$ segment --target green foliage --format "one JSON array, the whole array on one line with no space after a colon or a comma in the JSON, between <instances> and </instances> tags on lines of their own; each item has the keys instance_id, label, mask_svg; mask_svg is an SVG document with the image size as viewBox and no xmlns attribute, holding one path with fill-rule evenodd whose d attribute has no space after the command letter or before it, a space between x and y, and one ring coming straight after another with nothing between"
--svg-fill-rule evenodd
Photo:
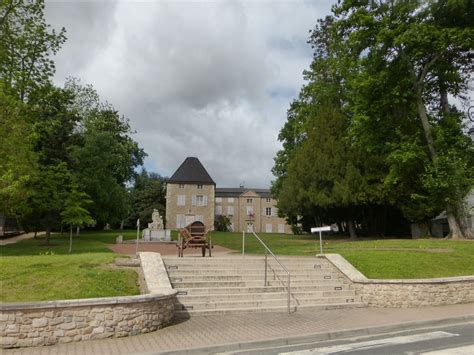
<instances>
[{"instance_id":1,"label":"green foliage","mask_svg":"<svg viewBox=\"0 0 474 355\"><path fill-rule=\"evenodd\" d=\"M92 201L86 193L78 191L78 187L74 184L71 191L68 194L64 204L64 209L61 213L62 218L62 222L68 225L75 226L79 226L90 225L95 223L89 212L86 207L92 203Z\"/></svg>"},{"instance_id":2,"label":"green foliage","mask_svg":"<svg viewBox=\"0 0 474 355\"><path fill-rule=\"evenodd\" d=\"M0 3L0 77L13 91L21 100L26 100L31 92L47 84L54 73L55 67L51 56L56 54L66 39L64 28L57 32L45 22L44 13L44 0L31 1L23 0L5 0Z\"/></svg>"},{"instance_id":3,"label":"green foliage","mask_svg":"<svg viewBox=\"0 0 474 355\"><path fill-rule=\"evenodd\" d=\"M287 122L279 134L284 149L276 154L274 172L277 178L273 185L273 191L279 199L279 208L292 223L299 222L316 224L354 220L366 229L374 220L373 210L380 206L384 209L399 210L411 221L423 221L434 217L444 209L459 211L460 202L473 186L473 144L463 132L463 115L448 104L449 95L462 98L474 63L469 58L469 51L474 45L474 31L466 11L468 1L444 1L426 4L415 2L363 2L343 1L333 7L333 14L321 20L312 32L309 42L314 50L314 58L310 68L305 74L307 84L302 88L298 99L290 105ZM343 124L336 127L337 116L328 115L328 108L340 113L340 120Z\"/></svg>"},{"instance_id":4,"label":"green foliage","mask_svg":"<svg viewBox=\"0 0 474 355\"><path fill-rule=\"evenodd\" d=\"M158 210L161 216L166 216L166 183L167 179L155 173L148 173L146 169L142 169L141 173L136 175L133 186L130 188L129 193L132 208L127 221L127 225L131 227L135 226L137 218L143 223L151 220L152 214L154 209Z\"/></svg>"},{"instance_id":5,"label":"green foliage","mask_svg":"<svg viewBox=\"0 0 474 355\"><path fill-rule=\"evenodd\" d=\"M214 225L214 229L217 231L219 231L226 232L230 230L231 222L229 218L227 216L223 215L219 215L215 217Z\"/></svg>"},{"instance_id":6,"label":"green foliage","mask_svg":"<svg viewBox=\"0 0 474 355\"><path fill-rule=\"evenodd\" d=\"M14 216L26 207L23 205L29 193L26 187L32 173L37 167L37 156L33 151L31 143L32 128L28 123L24 115L25 105L18 99L7 94L4 86L0 81L0 192L0 210L10 215Z\"/></svg>"}]
</instances>

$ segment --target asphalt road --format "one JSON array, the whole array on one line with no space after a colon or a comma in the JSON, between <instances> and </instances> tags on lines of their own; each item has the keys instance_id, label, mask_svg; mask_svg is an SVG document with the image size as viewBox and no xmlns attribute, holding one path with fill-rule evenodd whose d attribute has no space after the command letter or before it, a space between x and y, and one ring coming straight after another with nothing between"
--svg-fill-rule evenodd
<instances>
[{"instance_id":1,"label":"asphalt road","mask_svg":"<svg viewBox=\"0 0 474 355\"><path fill-rule=\"evenodd\" d=\"M461 324L419 329L407 330L400 332L382 334L375 336L368 336L338 340L312 343L299 344L280 347L270 347L226 353L229 354L255 354L268 355L272 354L299 355L340 354L362 355L385 354L394 355L398 354L409 355L419 354L428 355L474 355L474 322Z\"/></svg>"}]
</instances>

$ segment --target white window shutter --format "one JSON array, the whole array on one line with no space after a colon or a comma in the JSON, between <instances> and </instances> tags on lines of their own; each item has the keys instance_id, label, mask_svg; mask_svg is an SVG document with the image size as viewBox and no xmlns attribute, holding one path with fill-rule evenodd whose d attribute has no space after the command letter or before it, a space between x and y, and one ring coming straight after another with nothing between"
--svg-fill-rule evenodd
<instances>
[{"instance_id":1,"label":"white window shutter","mask_svg":"<svg viewBox=\"0 0 474 355\"><path fill-rule=\"evenodd\" d=\"M192 205L195 206L196 206L197 202L196 201L196 195L193 195L192 198Z\"/></svg>"},{"instance_id":2,"label":"white window shutter","mask_svg":"<svg viewBox=\"0 0 474 355\"><path fill-rule=\"evenodd\" d=\"M203 196L203 205L206 206L207 206L208 202L208 198L205 194L205 196Z\"/></svg>"},{"instance_id":3,"label":"white window shutter","mask_svg":"<svg viewBox=\"0 0 474 355\"><path fill-rule=\"evenodd\" d=\"M272 215L274 216L278 216L278 209L275 207L273 207L272 210Z\"/></svg>"}]
</instances>

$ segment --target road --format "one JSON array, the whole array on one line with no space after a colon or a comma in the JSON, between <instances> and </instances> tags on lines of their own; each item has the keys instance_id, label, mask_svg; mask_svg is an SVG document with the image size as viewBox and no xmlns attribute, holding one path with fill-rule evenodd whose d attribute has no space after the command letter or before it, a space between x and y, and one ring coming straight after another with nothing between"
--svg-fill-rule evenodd
<instances>
[{"instance_id":1,"label":"road","mask_svg":"<svg viewBox=\"0 0 474 355\"><path fill-rule=\"evenodd\" d=\"M424 355L474 355L474 322L445 326L439 326L430 328L407 330L400 332L382 334L375 336L368 336L331 341L290 345L282 347L271 347L224 353L228 354L297 355L342 354L361 355L387 354L394 355L398 354L409 355L413 355L417 354Z\"/></svg>"}]
</instances>

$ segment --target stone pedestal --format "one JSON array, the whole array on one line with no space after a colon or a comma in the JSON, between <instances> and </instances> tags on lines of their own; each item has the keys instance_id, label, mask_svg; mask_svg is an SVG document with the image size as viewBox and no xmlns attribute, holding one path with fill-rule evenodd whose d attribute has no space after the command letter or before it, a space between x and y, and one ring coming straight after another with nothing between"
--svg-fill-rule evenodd
<instances>
[{"instance_id":1,"label":"stone pedestal","mask_svg":"<svg viewBox=\"0 0 474 355\"><path fill-rule=\"evenodd\" d=\"M146 241L171 241L171 231L169 230L152 230L147 228L143 230L143 239Z\"/></svg>"}]
</instances>

